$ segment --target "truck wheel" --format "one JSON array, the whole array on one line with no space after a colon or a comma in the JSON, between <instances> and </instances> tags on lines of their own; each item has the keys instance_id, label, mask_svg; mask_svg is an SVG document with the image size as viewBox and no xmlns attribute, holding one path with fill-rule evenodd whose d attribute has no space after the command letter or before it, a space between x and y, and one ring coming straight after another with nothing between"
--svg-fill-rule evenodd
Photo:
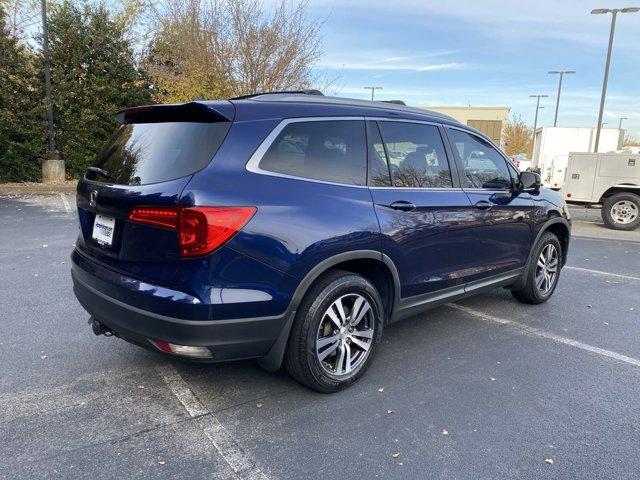
<instances>
[{"instance_id":1,"label":"truck wheel","mask_svg":"<svg viewBox=\"0 0 640 480\"><path fill-rule=\"evenodd\" d=\"M604 222L608 228L627 231L636 229L640 224L640 196L627 192L623 192L610 196L604 203L602 210L602 217Z\"/></svg>"}]
</instances>

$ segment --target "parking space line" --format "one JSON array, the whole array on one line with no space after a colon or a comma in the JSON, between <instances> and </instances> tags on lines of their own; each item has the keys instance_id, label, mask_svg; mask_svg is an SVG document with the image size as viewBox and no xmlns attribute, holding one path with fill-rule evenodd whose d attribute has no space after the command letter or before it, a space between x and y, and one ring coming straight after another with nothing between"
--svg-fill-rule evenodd
<instances>
[{"instance_id":1,"label":"parking space line","mask_svg":"<svg viewBox=\"0 0 640 480\"><path fill-rule=\"evenodd\" d=\"M63 193L58 194L60 195L63 205L67 214L67 216L71 216L71 212L72 213L70 205L66 197Z\"/></svg>"},{"instance_id":2,"label":"parking space line","mask_svg":"<svg viewBox=\"0 0 640 480\"><path fill-rule=\"evenodd\" d=\"M590 269L580 267L570 266L565 266L564 269L572 270L577 271L589 273L597 275L608 276L625 279L632 280L640 281L640 277L631 276L627 275L619 274L608 272Z\"/></svg>"},{"instance_id":3,"label":"parking space line","mask_svg":"<svg viewBox=\"0 0 640 480\"><path fill-rule=\"evenodd\" d=\"M156 369L161 377L192 418L195 418L203 432L209 439L225 461L239 478L243 480L270 480L267 476L262 472L240 447L233 437L224 427L216 416L208 410L196 396L176 369L170 364L159 365Z\"/></svg>"},{"instance_id":4,"label":"parking space line","mask_svg":"<svg viewBox=\"0 0 640 480\"><path fill-rule=\"evenodd\" d=\"M509 320L484 313L462 305L449 303L445 306L456 309L485 321L510 326L523 332L523 333L547 339L595 354L609 358L635 366L640 367L640 360L635 358L597 347L558 335L533 327Z\"/></svg>"}]
</instances>

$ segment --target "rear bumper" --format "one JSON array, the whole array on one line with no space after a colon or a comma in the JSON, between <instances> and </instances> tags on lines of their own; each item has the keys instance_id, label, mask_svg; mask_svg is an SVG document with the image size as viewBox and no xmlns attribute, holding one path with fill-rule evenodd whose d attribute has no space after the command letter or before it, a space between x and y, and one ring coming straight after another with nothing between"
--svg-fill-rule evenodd
<instances>
[{"instance_id":1,"label":"rear bumper","mask_svg":"<svg viewBox=\"0 0 640 480\"><path fill-rule=\"evenodd\" d=\"M180 292L134 280L99 266L75 251L72 255L72 275L74 292L79 302L92 317L111 329L123 339L142 346L151 347L148 339L161 340L180 345L203 346L209 348L213 355L213 361L233 360L263 357L269 352L287 324L289 313L276 316L230 319L210 319L210 305L202 304L195 298Z\"/></svg>"}]
</instances>

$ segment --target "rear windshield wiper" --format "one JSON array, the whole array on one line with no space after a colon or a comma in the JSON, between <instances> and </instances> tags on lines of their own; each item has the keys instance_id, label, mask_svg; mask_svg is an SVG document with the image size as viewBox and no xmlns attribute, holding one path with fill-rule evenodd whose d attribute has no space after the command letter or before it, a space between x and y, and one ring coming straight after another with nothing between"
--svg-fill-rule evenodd
<instances>
[{"instance_id":1,"label":"rear windshield wiper","mask_svg":"<svg viewBox=\"0 0 640 480\"><path fill-rule=\"evenodd\" d=\"M87 168L87 172L90 172L95 174L99 174L109 179L113 179L113 176L107 171L98 167L97 167L92 166Z\"/></svg>"}]
</instances>

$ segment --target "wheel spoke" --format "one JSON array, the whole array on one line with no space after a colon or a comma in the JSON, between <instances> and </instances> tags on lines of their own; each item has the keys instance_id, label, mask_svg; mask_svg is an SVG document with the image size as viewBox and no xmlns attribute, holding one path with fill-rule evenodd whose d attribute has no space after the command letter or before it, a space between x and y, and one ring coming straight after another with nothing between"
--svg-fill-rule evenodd
<instances>
[{"instance_id":1,"label":"wheel spoke","mask_svg":"<svg viewBox=\"0 0 640 480\"><path fill-rule=\"evenodd\" d=\"M340 320L343 326L347 319L344 308L342 301L342 297L337 300L334 303L338 312Z\"/></svg>"},{"instance_id":2,"label":"wheel spoke","mask_svg":"<svg viewBox=\"0 0 640 480\"><path fill-rule=\"evenodd\" d=\"M336 358L335 367L335 373L337 374L341 374L342 372L342 367L344 363L345 355L345 346L343 345L338 349L338 353Z\"/></svg>"},{"instance_id":3,"label":"wheel spoke","mask_svg":"<svg viewBox=\"0 0 640 480\"><path fill-rule=\"evenodd\" d=\"M339 329L342 325L342 323L336 314L331 306L327 311L326 314Z\"/></svg>"},{"instance_id":4,"label":"wheel spoke","mask_svg":"<svg viewBox=\"0 0 640 480\"><path fill-rule=\"evenodd\" d=\"M317 350L319 350L326 346L335 342L339 339L339 334L336 334L331 336L319 338L316 342L316 346Z\"/></svg>"},{"instance_id":5,"label":"wheel spoke","mask_svg":"<svg viewBox=\"0 0 640 480\"><path fill-rule=\"evenodd\" d=\"M352 335L349 338L351 342L359 347L363 350L365 351L369 350L370 346L370 344L362 341Z\"/></svg>"},{"instance_id":6,"label":"wheel spoke","mask_svg":"<svg viewBox=\"0 0 640 480\"><path fill-rule=\"evenodd\" d=\"M538 260L537 265L540 268L544 268L545 266L545 262L544 257L542 254Z\"/></svg>"},{"instance_id":7,"label":"wheel spoke","mask_svg":"<svg viewBox=\"0 0 640 480\"><path fill-rule=\"evenodd\" d=\"M351 351L350 346L346 343L344 343L345 357L345 362L344 373L349 373L351 370Z\"/></svg>"},{"instance_id":8,"label":"wheel spoke","mask_svg":"<svg viewBox=\"0 0 640 480\"><path fill-rule=\"evenodd\" d=\"M321 362L338 348L339 343L340 342L336 341L335 342L323 351L321 352L317 352L317 356L319 361Z\"/></svg>"},{"instance_id":9,"label":"wheel spoke","mask_svg":"<svg viewBox=\"0 0 640 480\"><path fill-rule=\"evenodd\" d=\"M351 333L351 337L367 338L370 339L373 337L373 333L374 333L373 329L368 329L364 330L355 330Z\"/></svg>"},{"instance_id":10,"label":"wheel spoke","mask_svg":"<svg viewBox=\"0 0 640 480\"><path fill-rule=\"evenodd\" d=\"M537 275L535 280L537 288L541 290L543 290L543 285L545 281L545 274L543 270L541 273Z\"/></svg>"},{"instance_id":11,"label":"wheel spoke","mask_svg":"<svg viewBox=\"0 0 640 480\"><path fill-rule=\"evenodd\" d=\"M360 305L356 305L358 303L357 300L354 306L353 311L351 316L352 320L350 322L350 326L355 326L359 324L370 309L370 304L363 299L365 298L360 297L359 300L361 299L362 301ZM358 312L356 317L354 312ZM360 309L358 311L356 308L356 306Z\"/></svg>"}]
</instances>

